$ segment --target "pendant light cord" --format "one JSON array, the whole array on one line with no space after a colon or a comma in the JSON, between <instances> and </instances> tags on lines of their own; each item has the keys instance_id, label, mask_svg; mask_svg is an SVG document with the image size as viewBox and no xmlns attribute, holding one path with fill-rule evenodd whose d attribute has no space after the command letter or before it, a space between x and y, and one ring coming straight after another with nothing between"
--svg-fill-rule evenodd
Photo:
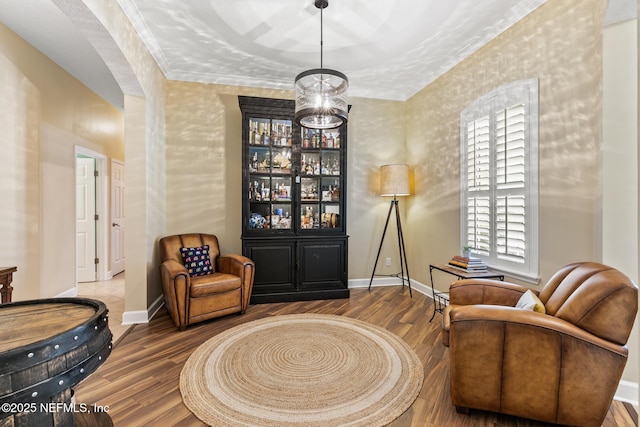
<instances>
[{"instance_id":1,"label":"pendant light cord","mask_svg":"<svg viewBox=\"0 0 640 427\"><path fill-rule=\"evenodd\" d=\"M321 49L320 54L320 67L322 70L323 66L323 11L324 7L320 7L321 17L321 26L320 33L321 37L320 42Z\"/></svg>"}]
</instances>

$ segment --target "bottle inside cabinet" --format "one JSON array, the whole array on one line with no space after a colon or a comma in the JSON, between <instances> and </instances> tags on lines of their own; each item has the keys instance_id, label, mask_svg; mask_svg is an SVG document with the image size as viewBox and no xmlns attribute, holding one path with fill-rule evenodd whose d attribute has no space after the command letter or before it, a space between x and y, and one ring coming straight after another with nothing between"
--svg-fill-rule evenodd
<instances>
[{"instance_id":1,"label":"bottle inside cabinet","mask_svg":"<svg viewBox=\"0 0 640 427\"><path fill-rule=\"evenodd\" d=\"M336 229L341 226L340 215L342 199L340 193L342 154L340 147L340 132L336 130L316 130L301 128L300 173L300 199L301 203L300 214L300 230L327 229Z\"/></svg>"},{"instance_id":2,"label":"bottle inside cabinet","mask_svg":"<svg viewBox=\"0 0 640 427\"><path fill-rule=\"evenodd\" d=\"M248 188L249 210L248 225L250 229L292 229L291 217L292 185L292 150L293 140L292 121L251 117L248 122L249 134L248 168L249 172Z\"/></svg>"},{"instance_id":3,"label":"bottle inside cabinet","mask_svg":"<svg viewBox=\"0 0 640 427\"><path fill-rule=\"evenodd\" d=\"M300 229L316 229L320 227L319 216L318 204L303 203L301 208L301 212Z\"/></svg>"},{"instance_id":4,"label":"bottle inside cabinet","mask_svg":"<svg viewBox=\"0 0 640 427\"><path fill-rule=\"evenodd\" d=\"M340 202L340 187L339 180L335 178L330 178L322 177L322 202L333 202L337 203Z\"/></svg>"},{"instance_id":5,"label":"bottle inside cabinet","mask_svg":"<svg viewBox=\"0 0 640 427\"><path fill-rule=\"evenodd\" d=\"M319 201L318 181L317 178L313 178L303 177L301 180L301 188L300 193L302 202L315 202Z\"/></svg>"},{"instance_id":6,"label":"bottle inside cabinet","mask_svg":"<svg viewBox=\"0 0 640 427\"><path fill-rule=\"evenodd\" d=\"M335 203L329 204L322 203L321 207L317 204L303 203L300 224L301 229L328 229L341 227L340 221L339 204Z\"/></svg>"}]
</instances>

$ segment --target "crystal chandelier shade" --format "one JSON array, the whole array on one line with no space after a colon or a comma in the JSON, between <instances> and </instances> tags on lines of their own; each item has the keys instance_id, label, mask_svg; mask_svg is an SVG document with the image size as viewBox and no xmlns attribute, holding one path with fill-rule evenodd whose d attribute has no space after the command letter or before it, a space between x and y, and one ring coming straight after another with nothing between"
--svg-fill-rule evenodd
<instances>
[{"instance_id":1,"label":"crystal chandelier shade","mask_svg":"<svg viewBox=\"0 0 640 427\"><path fill-rule=\"evenodd\" d=\"M321 10L321 59L320 68L313 69L302 72L296 77L294 87L296 95L295 104L295 122L305 127L315 129L335 129L348 121L348 106L347 101L348 79L344 74L335 70L323 68L322 10L328 6L328 0L315 0L315 6Z\"/></svg>"}]
</instances>

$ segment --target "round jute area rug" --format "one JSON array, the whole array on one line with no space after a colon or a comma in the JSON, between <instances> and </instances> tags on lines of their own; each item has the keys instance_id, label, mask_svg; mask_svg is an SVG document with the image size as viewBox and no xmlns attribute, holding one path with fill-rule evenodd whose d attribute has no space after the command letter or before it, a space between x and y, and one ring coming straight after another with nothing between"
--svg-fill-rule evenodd
<instances>
[{"instance_id":1,"label":"round jute area rug","mask_svg":"<svg viewBox=\"0 0 640 427\"><path fill-rule=\"evenodd\" d=\"M229 329L205 342L189 357L180 375L180 388L185 405L201 420L212 426L383 426L397 418L413 403L421 389L423 381L423 367L418 357L402 339L383 328L350 318L332 315L301 314L278 316L255 321Z\"/></svg>"}]
</instances>

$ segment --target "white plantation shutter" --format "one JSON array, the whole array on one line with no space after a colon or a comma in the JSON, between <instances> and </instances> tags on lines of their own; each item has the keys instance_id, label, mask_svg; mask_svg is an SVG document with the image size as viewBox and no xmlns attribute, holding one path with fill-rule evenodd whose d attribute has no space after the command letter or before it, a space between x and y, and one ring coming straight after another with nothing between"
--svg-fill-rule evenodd
<instances>
[{"instance_id":1,"label":"white plantation shutter","mask_svg":"<svg viewBox=\"0 0 640 427\"><path fill-rule=\"evenodd\" d=\"M496 202L496 252L498 257L504 259L519 263L524 263L525 259L526 240L525 207L525 196L513 196L506 195L497 197Z\"/></svg>"},{"instance_id":2,"label":"white plantation shutter","mask_svg":"<svg viewBox=\"0 0 640 427\"><path fill-rule=\"evenodd\" d=\"M491 209L489 197L472 197L468 199L467 210L467 245L473 247L477 254L489 255L491 246Z\"/></svg>"},{"instance_id":3,"label":"white plantation shutter","mask_svg":"<svg viewBox=\"0 0 640 427\"><path fill-rule=\"evenodd\" d=\"M498 189L515 188L524 188L525 180L525 109L523 104L518 104L497 112L496 117L496 183Z\"/></svg>"},{"instance_id":4,"label":"white plantation shutter","mask_svg":"<svg viewBox=\"0 0 640 427\"><path fill-rule=\"evenodd\" d=\"M469 191L473 192L490 190L490 146L489 117L483 117L483 118L470 122L468 126L467 137L467 145L468 149L467 156L467 179Z\"/></svg>"},{"instance_id":5,"label":"white plantation shutter","mask_svg":"<svg viewBox=\"0 0 640 427\"><path fill-rule=\"evenodd\" d=\"M538 83L536 79L511 83L501 87L480 98L461 113L461 246L470 246L474 255L483 258L490 266L509 272L523 279L538 278L538 239L537 228L538 194L537 190L538 158Z\"/></svg>"},{"instance_id":6,"label":"white plantation shutter","mask_svg":"<svg viewBox=\"0 0 640 427\"><path fill-rule=\"evenodd\" d=\"M470 121L467 126L467 153L466 157L467 165L467 185L468 191L466 209L467 207L467 236L468 246L471 246L488 254L490 249L491 235L491 219L489 194L491 181L490 148L490 120L489 115Z\"/></svg>"},{"instance_id":7,"label":"white plantation shutter","mask_svg":"<svg viewBox=\"0 0 640 427\"><path fill-rule=\"evenodd\" d=\"M496 161L495 184L496 201L495 205L496 237L496 250L497 256L503 259L519 263L525 263L526 232L525 159L525 111L524 104L520 103L496 112L496 128L495 153Z\"/></svg>"}]
</instances>

